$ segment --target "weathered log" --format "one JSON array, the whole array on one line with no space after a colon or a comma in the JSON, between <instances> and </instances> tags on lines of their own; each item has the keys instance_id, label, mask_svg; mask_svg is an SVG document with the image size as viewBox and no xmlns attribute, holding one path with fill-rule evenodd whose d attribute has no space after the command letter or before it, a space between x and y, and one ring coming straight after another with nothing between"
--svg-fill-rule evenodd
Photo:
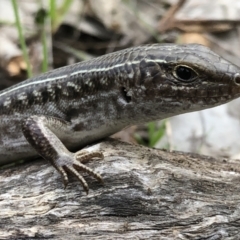
<instances>
[{"instance_id":1,"label":"weathered log","mask_svg":"<svg viewBox=\"0 0 240 240\"><path fill-rule=\"evenodd\" d=\"M57 171L44 160L38 160L5 169L0 170L0 239L23 239L27 238L52 239L178 239L240 239L240 162L236 160L215 159L210 157L187 153L163 151L125 143L116 140L110 139L99 144L99 148L104 152L105 159L92 161L86 164L100 173L104 179L104 186L86 174L83 175L89 184L90 191L87 196L78 181L71 177L69 186L64 190L61 178Z\"/></svg>"}]
</instances>

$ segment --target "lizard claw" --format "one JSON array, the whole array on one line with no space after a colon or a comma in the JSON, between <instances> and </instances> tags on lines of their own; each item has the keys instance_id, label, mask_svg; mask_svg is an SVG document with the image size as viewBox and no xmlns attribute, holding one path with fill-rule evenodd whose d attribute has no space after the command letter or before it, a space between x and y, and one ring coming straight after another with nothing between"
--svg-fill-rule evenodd
<instances>
[{"instance_id":1,"label":"lizard claw","mask_svg":"<svg viewBox=\"0 0 240 240\"><path fill-rule=\"evenodd\" d=\"M87 183L83 177L78 171L81 170L88 173L90 175L97 179L98 181L103 183L103 180L100 174L99 174L90 168L83 164L84 163L90 160L95 157L103 159L103 157L104 157L102 153L97 151L93 152L89 152L85 150L80 150L82 151L79 151L74 154L69 152L69 155L60 156L57 160L55 160L54 164L56 168L60 173L62 176L65 188L68 184L68 176L67 172L73 174L79 181L83 187L86 193L88 194L89 188Z\"/></svg>"},{"instance_id":2,"label":"lizard claw","mask_svg":"<svg viewBox=\"0 0 240 240\"><path fill-rule=\"evenodd\" d=\"M58 166L56 166L57 170L59 171L62 176L63 181L64 185L64 189L66 189L67 186L69 181L68 178L68 176L66 172L63 168L64 167Z\"/></svg>"},{"instance_id":3,"label":"lizard claw","mask_svg":"<svg viewBox=\"0 0 240 240\"><path fill-rule=\"evenodd\" d=\"M89 190L89 188L87 182L85 180L78 172L74 167L68 166L66 167L65 167L67 171L71 173L75 176L76 176L78 180L79 180L83 187L86 193L88 194Z\"/></svg>"}]
</instances>

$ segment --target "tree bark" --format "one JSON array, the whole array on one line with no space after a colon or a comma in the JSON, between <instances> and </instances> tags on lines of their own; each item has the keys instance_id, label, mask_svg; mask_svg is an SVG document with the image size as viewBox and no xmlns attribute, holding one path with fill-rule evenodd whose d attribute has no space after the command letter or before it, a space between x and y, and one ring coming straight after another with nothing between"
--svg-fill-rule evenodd
<instances>
[{"instance_id":1,"label":"tree bark","mask_svg":"<svg viewBox=\"0 0 240 240\"><path fill-rule=\"evenodd\" d=\"M38 238L43 239L168 239L240 239L240 162L236 160L216 159L195 154L179 152L171 152L148 148L137 145L133 145L110 139L98 144L100 149L104 153L105 159L92 161L86 164L101 174L106 184L103 185L87 175L83 174L89 185L90 189L88 196L76 179L71 178L68 187L64 190L61 178L57 171L44 160L37 160L0 170L0 239Z\"/></svg>"}]
</instances>

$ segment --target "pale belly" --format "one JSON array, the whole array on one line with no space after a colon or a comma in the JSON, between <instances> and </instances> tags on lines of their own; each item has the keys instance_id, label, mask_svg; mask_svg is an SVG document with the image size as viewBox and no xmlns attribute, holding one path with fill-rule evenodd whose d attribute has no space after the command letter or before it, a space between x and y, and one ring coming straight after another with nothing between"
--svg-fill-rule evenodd
<instances>
[{"instance_id":1,"label":"pale belly","mask_svg":"<svg viewBox=\"0 0 240 240\"><path fill-rule=\"evenodd\" d=\"M33 159L39 156L37 152L33 149L24 136L21 129L21 124L16 120L12 122L3 118L0 121L1 124L0 129L0 165L8 164L19 160L28 159ZM87 145L97 141L113 134L125 127L125 126L119 124L115 125L110 125L100 126L91 130L74 131L68 130L67 131L55 132L55 134L63 143L69 150L75 151L79 150Z\"/></svg>"}]
</instances>

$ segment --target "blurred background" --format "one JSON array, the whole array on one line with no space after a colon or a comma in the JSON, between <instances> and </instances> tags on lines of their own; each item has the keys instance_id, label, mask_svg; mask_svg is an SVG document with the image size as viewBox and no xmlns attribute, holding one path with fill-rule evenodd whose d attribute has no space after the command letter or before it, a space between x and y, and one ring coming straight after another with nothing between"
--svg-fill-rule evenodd
<instances>
[{"instance_id":1,"label":"blurred background","mask_svg":"<svg viewBox=\"0 0 240 240\"><path fill-rule=\"evenodd\" d=\"M151 43L199 43L207 46L217 53L240 67L240 0L217 0L213 1L205 0L0 0L0 90L43 72L77 62L87 60L101 55L133 46ZM161 121L140 126L134 126L115 135L115 137L133 143L138 143L153 147L200 153L223 158L240 158L240 100L236 100L216 108L193 113L185 114Z\"/></svg>"}]
</instances>

